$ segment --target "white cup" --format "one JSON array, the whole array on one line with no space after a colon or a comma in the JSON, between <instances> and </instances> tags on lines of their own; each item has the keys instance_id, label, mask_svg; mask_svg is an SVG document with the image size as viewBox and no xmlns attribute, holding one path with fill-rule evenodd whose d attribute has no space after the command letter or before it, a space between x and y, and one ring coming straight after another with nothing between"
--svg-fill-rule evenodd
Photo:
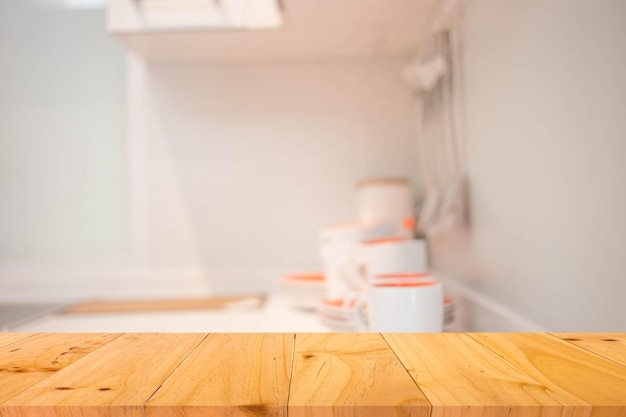
<instances>
[{"instance_id":1,"label":"white cup","mask_svg":"<svg viewBox=\"0 0 626 417\"><path fill-rule=\"evenodd\" d=\"M365 292L354 296L357 302L351 312L354 322L358 331L395 332L441 332L443 328L443 291L441 282L431 280L425 280L420 282L384 283L371 285ZM365 316L365 308L367 308L367 320Z\"/></svg>"},{"instance_id":2,"label":"white cup","mask_svg":"<svg viewBox=\"0 0 626 417\"><path fill-rule=\"evenodd\" d=\"M363 274L360 270L363 266L356 260L360 259L361 242L370 240L396 236L397 228L395 223L391 221L361 221L324 228L320 233L321 246L320 253L326 280L326 297L330 299L342 298L350 292L361 288Z\"/></svg>"},{"instance_id":3,"label":"white cup","mask_svg":"<svg viewBox=\"0 0 626 417\"><path fill-rule=\"evenodd\" d=\"M345 278L350 281L350 287L362 290L374 281L374 277L378 275L401 274L424 274L428 270L427 264L426 244L424 240L401 238L384 238L364 242L359 249L352 252L352 258L345 261L349 264L344 268L348 274Z\"/></svg>"},{"instance_id":4,"label":"white cup","mask_svg":"<svg viewBox=\"0 0 626 417\"><path fill-rule=\"evenodd\" d=\"M356 190L357 210L358 218L362 220L368 220L382 218L400 220L413 217L413 197L411 184L408 178L371 178L362 181L357 184Z\"/></svg>"},{"instance_id":5,"label":"white cup","mask_svg":"<svg viewBox=\"0 0 626 417\"><path fill-rule=\"evenodd\" d=\"M381 239L368 241L364 242L361 252L367 280L370 281L374 276L384 274L424 273L428 270L427 263L427 250L425 240L396 238L397 239Z\"/></svg>"}]
</instances>

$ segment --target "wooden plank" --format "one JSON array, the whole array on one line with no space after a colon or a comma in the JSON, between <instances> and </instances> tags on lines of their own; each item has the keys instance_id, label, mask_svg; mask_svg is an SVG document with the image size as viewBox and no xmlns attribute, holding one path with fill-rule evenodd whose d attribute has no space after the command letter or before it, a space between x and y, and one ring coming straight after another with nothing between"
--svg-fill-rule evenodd
<instances>
[{"instance_id":1,"label":"wooden plank","mask_svg":"<svg viewBox=\"0 0 626 417\"><path fill-rule=\"evenodd\" d=\"M50 416L66 417L79 416L132 416L143 417L143 406L148 399L183 360L207 335L201 334L123 334L99 349L4 403L0 408L0 413L3 417Z\"/></svg>"},{"instance_id":2,"label":"wooden plank","mask_svg":"<svg viewBox=\"0 0 626 417\"><path fill-rule=\"evenodd\" d=\"M432 405L432 417L444 416L448 417L459 416L469 417L488 416L560 416L571 415L573 408L564 404L559 398L535 380L506 362L477 342L464 334L449 333L431 334L405 334L382 334ZM535 410L541 410L540 414Z\"/></svg>"},{"instance_id":3,"label":"wooden plank","mask_svg":"<svg viewBox=\"0 0 626 417\"><path fill-rule=\"evenodd\" d=\"M26 338L32 335L32 333L16 333L4 332L0 332L0 347L8 345L15 342Z\"/></svg>"},{"instance_id":4,"label":"wooden plank","mask_svg":"<svg viewBox=\"0 0 626 417\"><path fill-rule=\"evenodd\" d=\"M294 363L290 393L289 410L289 417L310 416L320 417L331 416L363 416L367 417L394 416L430 416L430 404L379 333L354 334L297 334L295 346Z\"/></svg>"},{"instance_id":5,"label":"wooden plank","mask_svg":"<svg viewBox=\"0 0 626 417\"><path fill-rule=\"evenodd\" d=\"M500 416L626 416L626 366L621 364L626 334L517 334L353 334L297 334L269 334L4 334L0 334L0 416L5 417L42 416L132 416L141 417L198 416L296 416L429 416Z\"/></svg>"},{"instance_id":6,"label":"wooden plank","mask_svg":"<svg viewBox=\"0 0 626 417\"><path fill-rule=\"evenodd\" d=\"M20 339L19 333L15 336L7 338L15 341L0 348L0 405L20 393L48 378L115 338L113 334L32 334Z\"/></svg>"},{"instance_id":7,"label":"wooden plank","mask_svg":"<svg viewBox=\"0 0 626 417\"><path fill-rule=\"evenodd\" d=\"M285 416L289 390L289 381L294 334L211 334L200 345L164 384L147 403L145 409L146 417L199 416Z\"/></svg>"},{"instance_id":8,"label":"wooden plank","mask_svg":"<svg viewBox=\"0 0 626 417\"><path fill-rule=\"evenodd\" d=\"M188 310L222 309L238 306L252 308L257 308L261 306L264 300L264 296L257 296L224 297L216 298L163 299L149 300L107 300L93 301L77 304L69 307L62 311L65 314L92 313L111 313L132 312L155 311Z\"/></svg>"},{"instance_id":9,"label":"wooden plank","mask_svg":"<svg viewBox=\"0 0 626 417\"><path fill-rule=\"evenodd\" d=\"M470 334L470 336L527 374L560 397L570 400L577 398L592 405L591 416L626 416L626 369L622 366L576 347L551 335L543 334L521 333L491 334Z\"/></svg>"},{"instance_id":10,"label":"wooden plank","mask_svg":"<svg viewBox=\"0 0 626 417\"><path fill-rule=\"evenodd\" d=\"M597 354L622 365L626 366L626 333L552 333L557 337Z\"/></svg>"}]
</instances>

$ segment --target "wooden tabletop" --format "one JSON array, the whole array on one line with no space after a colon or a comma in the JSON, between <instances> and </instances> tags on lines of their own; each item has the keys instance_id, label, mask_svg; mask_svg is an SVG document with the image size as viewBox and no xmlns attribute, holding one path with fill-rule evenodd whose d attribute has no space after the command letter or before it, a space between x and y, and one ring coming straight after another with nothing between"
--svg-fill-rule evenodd
<instances>
[{"instance_id":1,"label":"wooden tabletop","mask_svg":"<svg viewBox=\"0 0 626 417\"><path fill-rule=\"evenodd\" d=\"M250 333L186 334L0 333L0 416L129 416L146 417L185 416L469 416L626 416L626 334L439 333L435 334L321 333L305 334Z\"/></svg>"}]
</instances>

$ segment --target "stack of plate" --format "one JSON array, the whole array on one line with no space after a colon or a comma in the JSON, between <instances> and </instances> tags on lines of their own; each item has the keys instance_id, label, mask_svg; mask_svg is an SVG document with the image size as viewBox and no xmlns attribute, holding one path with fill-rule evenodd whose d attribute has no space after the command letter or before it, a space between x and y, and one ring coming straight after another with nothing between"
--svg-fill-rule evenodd
<instances>
[{"instance_id":1,"label":"stack of plate","mask_svg":"<svg viewBox=\"0 0 626 417\"><path fill-rule=\"evenodd\" d=\"M337 331L347 331L356 330L352 315L357 313L351 311L355 304L355 299L349 309L344 306L344 299L339 299L323 299L321 303L317 306L320 319L322 323L331 329ZM444 332L449 327L453 325L455 320L454 312L455 308L455 303L453 298L446 296L444 299ZM366 304L364 310L365 316L367 320L367 306Z\"/></svg>"},{"instance_id":2,"label":"stack of plate","mask_svg":"<svg viewBox=\"0 0 626 417\"><path fill-rule=\"evenodd\" d=\"M292 306L299 309L310 310L316 310L325 294L325 278L323 274L319 273L302 273L300 274L294 274L283 277L282 283L284 292Z\"/></svg>"}]
</instances>

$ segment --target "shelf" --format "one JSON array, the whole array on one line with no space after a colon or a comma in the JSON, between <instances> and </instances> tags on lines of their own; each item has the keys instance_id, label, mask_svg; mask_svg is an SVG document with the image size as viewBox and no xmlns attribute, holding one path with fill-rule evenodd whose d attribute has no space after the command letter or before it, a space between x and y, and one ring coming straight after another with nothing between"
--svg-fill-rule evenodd
<instances>
[{"instance_id":1,"label":"shelf","mask_svg":"<svg viewBox=\"0 0 626 417\"><path fill-rule=\"evenodd\" d=\"M126 47L150 61L166 61L226 63L348 59L381 59L404 58L410 56L433 6L434 0L283 0L282 27L276 29L230 30L207 27L193 23L164 27L140 25L137 7L132 0L113 0L109 2L108 17L109 31L121 41Z\"/></svg>"}]
</instances>

